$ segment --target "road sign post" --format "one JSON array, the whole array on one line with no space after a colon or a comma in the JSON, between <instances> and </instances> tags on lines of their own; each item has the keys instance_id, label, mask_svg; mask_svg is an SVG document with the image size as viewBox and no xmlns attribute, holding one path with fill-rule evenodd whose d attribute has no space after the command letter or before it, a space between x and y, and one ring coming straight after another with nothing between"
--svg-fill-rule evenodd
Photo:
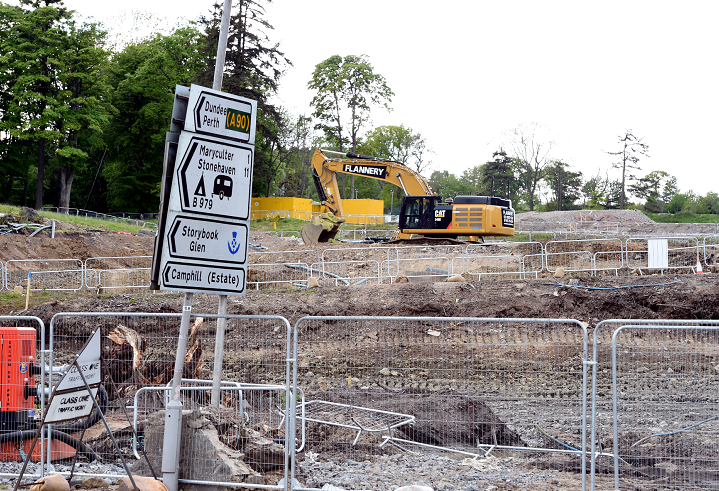
<instances>
[{"instance_id":1,"label":"road sign post","mask_svg":"<svg viewBox=\"0 0 719 491\"><path fill-rule=\"evenodd\" d=\"M181 95L188 105L182 122L174 107L171 131L182 130L177 141L177 155L165 169L171 177L163 178L163 185L172 179L169 195L163 192L163 207L167 212L161 215L161 221L153 261L152 285L164 290L181 291L186 293L177 351L171 406L167 407L162 469L165 483L170 491L177 491L179 474L179 438L182 405L178 397L193 294L197 292L220 294L211 404L218 406L225 322L227 295L245 295L248 252L250 209L257 111L256 101L221 92L231 1L225 0L221 25L213 89L193 85Z\"/></svg>"}]
</instances>

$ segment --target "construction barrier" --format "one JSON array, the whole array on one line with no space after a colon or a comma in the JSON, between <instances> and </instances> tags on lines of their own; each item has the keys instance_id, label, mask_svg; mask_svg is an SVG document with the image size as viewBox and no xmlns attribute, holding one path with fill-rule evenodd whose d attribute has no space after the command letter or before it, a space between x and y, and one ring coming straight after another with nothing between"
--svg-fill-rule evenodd
<instances>
[{"instance_id":1,"label":"construction barrier","mask_svg":"<svg viewBox=\"0 0 719 491\"><path fill-rule=\"evenodd\" d=\"M30 259L26 260L10 260L6 262L5 279L5 285L7 289L12 289L17 285L27 289L28 279L31 274L30 285L30 291L76 291L82 288L84 281L84 269L82 261L78 259Z\"/></svg>"},{"instance_id":2,"label":"construction barrier","mask_svg":"<svg viewBox=\"0 0 719 491\"><path fill-rule=\"evenodd\" d=\"M555 470L580 469L583 487L586 479L587 339L587 330L581 322L563 319L504 319L404 317L304 317L295 324L293 356L296 360L292 385L310 395L296 412L305 409L306 431L304 451L346 461L361 461L381 448L390 455L396 452L430 456L437 453L478 459L492 455L514 455L530 469L550 455ZM372 489L372 474L359 474L353 485L356 489ZM323 486L306 475L305 489L318 490ZM484 477L490 481L502 471L489 472ZM481 489L484 482L474 482Z\"/></svg>"},{"instance_id":3,"label":"construction barrier","mask_svg":"<svg viewBox=\"0 0 719 491\"><path fill-rule=\"evenodd\" d=\"M716 489L718 482L716 469L719 462L719 446L716 441L716 435L719 430L719 416L716 409L719 404L719 380L714 360L719 356L719 328L691 325L655 326L631 324L620 327L614 333L612 339L612 368L614 489L626 488L639 489Z\"/></svg>"},{"instance_id":4,"label":"construction barrier","mask_svg":"<svg viewBox=\"0 0 719 491\"><path fill-rule=\"evenodd\" d=\"M290 421L284 415L291 396L289 351L291 326L283 317L226 315L226 332L222 369L221 410L209 407L215 337L214 328L218 315L193 313L181 392L184 407L180 483L267 489L285 489L276 484L289 470L290 452L283 441ZM115 313L62 313L54 316L50 325L49 341L51 352L49 370L56 382L63 365L71 361L95 329L102 329L103 385L106 395L105 417L109 421L123 457L132 464L133 474L148 477L161 476L164 414L169 384L173 377L176 346L181 314ZM92 448L105 468L117 469L116 473L103 473L104 477L120 478L124 473L106 432L92 428L85 431L84 442ZM56 469L66 476L65 467L56 462L68 450L49 441L47 445ZM99 474L79 468L74 472L79 478ZM265 474L270 471L275 483L266 483ZM62 431L67 424L53 425L54 431ZM267 440L279 440L283 443L268 445Z\"/></svg>"},{"instance_id":5,"label":"construction barrier","mask_svg":"<svg viewBox=\"0 0 719 491\"><path fill-rule=\"evenodd\" d=\"M126 256L124 257L101 257L89 258L84 262L85 278L85 286L89 289L97 289L110 290L144 288L150 288L150 270L153 256Z\"/></svg>"}]
</instances>

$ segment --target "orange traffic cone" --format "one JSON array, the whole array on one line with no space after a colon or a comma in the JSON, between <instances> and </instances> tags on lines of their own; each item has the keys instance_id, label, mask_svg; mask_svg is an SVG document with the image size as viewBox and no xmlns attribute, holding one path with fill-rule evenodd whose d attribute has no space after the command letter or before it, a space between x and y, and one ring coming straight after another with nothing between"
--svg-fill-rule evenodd
<instances>
[{"instance_id":1,"label":"orange traffic cone","mask_svg":"<svg viewBox=\"0 0 719 491\"><path fill-rule=\"evenodd\" d=\"M703 272L701 263L699 259L699 257L697 254L697 259L696 274L702 274L705 272Z\"/></svg>"}]
</instances>

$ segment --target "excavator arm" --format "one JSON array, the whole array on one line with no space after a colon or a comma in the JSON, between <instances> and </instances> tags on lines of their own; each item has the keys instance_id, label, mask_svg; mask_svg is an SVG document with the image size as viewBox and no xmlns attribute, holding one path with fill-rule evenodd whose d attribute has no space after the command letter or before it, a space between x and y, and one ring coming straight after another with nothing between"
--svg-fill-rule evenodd
<instances>
[{"instance_id":1,"label":"excavator arm","mask_svg":"<svg viewBox=\"0 0 719 491\"><path fill-rule=\"evenodd\" d=\"M425 179L418 173L398 162L379 158L348 153L344 154L320 149L316 149L312 158L312 164L314 181L321 200L326 210L343 219L344 213L337 178L338 173L356 175L387 182L402 188L406 195L431 195L432 191ZM329 158L326 154L337 154L341 158Z\"/></svg>"},{"instance_id":2,"label":"excavator arm","mask_svg":"<svg viewBox=\"0 0 719 491\"><path fill-rule=\"evenodd\" d=\"M432 195L431 189L425 179L418 173L398 162L374 157L316 149L312 158L313 180L325 212L316 223L305 225L300 232L305 244L313 244L319 242L326 242L335 237L341 224L345 218L337 177L337 173L356 175L387 182L402 188L407 195ZM328 157L327 153L339 156L337 157Z\"/></svg>"}]
</instances>

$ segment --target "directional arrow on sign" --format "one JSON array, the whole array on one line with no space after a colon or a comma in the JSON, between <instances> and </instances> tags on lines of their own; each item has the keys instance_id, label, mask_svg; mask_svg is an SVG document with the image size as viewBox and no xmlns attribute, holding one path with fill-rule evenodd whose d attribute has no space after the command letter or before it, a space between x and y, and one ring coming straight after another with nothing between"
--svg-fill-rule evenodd
<instances>
[{"instance_id":1,"label":"directional arrow on sign","mask_svg":"<svg viewBox=\"0 0 719 491\"><path fill-rule=\"evenodd\" d=\"M187 115L185 119L185 130L202 134L224 138L246 143L254 144L255 138L256 116L256 101L199 86L191 85Z\"/></svg>"},{"instance_id":2,"label":"directional arrow on sign","mask_svg":"<svg viewBox=\"0 0 719 491\"><path fill-rule=\"evenodd\" d=\"M245 224L220 220L182 216L171 213L168 217L168 222L173 220L168 237L169 247L169 256L173 258L191 259L197 261L209 261L215 263L225 263L238 265L245 264L247 259L248 228Z\"/></svg>"},{"instance_id":3,"label":"directional arrow on sign","mask_svg":"<svg viewBox=\"0 0 719 491\"><path fill-rule=\"evenodd\" d=\"M205 293L228 294L244 294L245 284L245 267L209 266L168 261L165 266L162 276L164 288L180 291L200 291Z\"/></svg>"}]
</instances>

